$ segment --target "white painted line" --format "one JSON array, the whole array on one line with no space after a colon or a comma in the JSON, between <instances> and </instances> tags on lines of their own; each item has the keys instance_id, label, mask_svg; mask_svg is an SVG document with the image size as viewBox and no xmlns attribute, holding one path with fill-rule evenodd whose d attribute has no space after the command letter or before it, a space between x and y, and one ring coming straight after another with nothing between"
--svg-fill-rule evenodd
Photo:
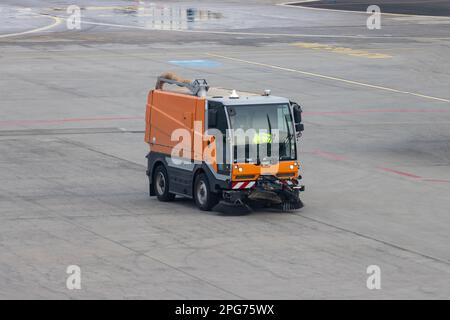
<instances>
[{"instance_id":1,"label":"white painted line","mask_svg":"<svg viewBox=\"0 0 450 320\"><path fill-rule=\"evenodd\" d=\"M450 103L450 99L443 98L426 95L402 90L395 89L387 87L369 84L351 80L314 73L305 71L288 68L262 63L230 57L211 53L207 53L207 55L218 58L220 58L238 62L250 64L283 71L292 72L320 78L335 81L343 82L348 84L366 87L381 90L397 93L404 94L427 99L432 100L443 102Z\"/></svg>"},{"instance_id":2,"label":"white painted line","mask_svg":"<svg viewBox=\"0 0 450 320\"><path fill-rule=\"evenodd\" d=\"M301 34L290 34L268 33L256 33L246 32L224 31L218 31L196 30L173 30L151 29L141 26L137 26L117 24L96 22L87 21L83 21L82 24L113 27L124 28L137 29L151 31L160 31L171 32L190 33L209 34L230 35L234 35L261 36L273 36L296 37L294 38L302 37L325 38L345 38L368 39L382 39L387 37L379 36L368 36L346 35L323 35ZM390 39L392 37L388 37Z\"/></svg>"},{"instance_id":3,"label":"white painted line","mask_svg":"<svg viewBox=\"0 0 450 320\"><path fill-rule=\"evenodd\" d=\"M173 30L151 29L147 27L109 23L95 22L83 20L82 24L90 25L111 27L129 29L133 29L149 31L171 32L188 33L208 34L229 35L265 36L270 37L291 37L298 38L302 37L309 38L340 38L347 39L345 38L358 39L399 39L422 40L449 40L449 37L409 37L375 36L351 35L339 35L321 34L317 35L313 34L268 33L228 31L193 30ZM65 20L63 17L53 16L54 17Z\"/></svg>"},{"instance_id":4,"label":"white painted line","mask_svg":"<svg viewBox=\"0 0 450 320\"><path fill-rule=\"evenodd\" d=\"M54 20L54 22L50 25L22 32L17 33L5 34L0 35L0 38L4 38L20 36L29 34L36 33L48 30L53 28L59 25L62 21L62 19L58 17L54 16L46 15L39 15L41 16L50 18Z\"/></svg>"},{"instance_id":5,"label":"white painted line","mask_svg":"<svg viewBox=\"0 0 450 320\"><path fill-rule=\"evenodd\" d=\"M294 4L299 3L318 2L320 0L306 0L302 1L298 1L279 3L275 5L282 6L284 6L294 8L310 10L327 11L337 12L350 13L364 14L367 15L368 13L364 11L341 10L337 9L320 8L299 6L294 5ZM411 17L418 17L435 18L439 18L450 19L450 17L446 16L437 16L419 15L407 14L389 13L381 12L382 15L396 16Z\"/></svg>"},{"instance_id":6,"label":"white painted line","mask_svg":"<svg viewBox=\"0 0 450 320\"><path fill-rule=\"evenodd\" d=\"M146 27L114 24L84 21L81 23L93 25L116 27L125 28L131 28L144 30L151 31L165 31L172 32L193 33L208 34L231 35L264 36L275 37L279 36L284 37L293 37L297 38L301 37L314 38L341 38L345 39L349 38L354 39L393 39L430 40L446 40L450 39L449 37L406 37L398 36L400 37L384 36L374 36L352 35L341 35L319 34L297 34L275 33L242 32L232 31L218 31L196 30L172 30L150 29Z\"/></svg>"}]
</instances>

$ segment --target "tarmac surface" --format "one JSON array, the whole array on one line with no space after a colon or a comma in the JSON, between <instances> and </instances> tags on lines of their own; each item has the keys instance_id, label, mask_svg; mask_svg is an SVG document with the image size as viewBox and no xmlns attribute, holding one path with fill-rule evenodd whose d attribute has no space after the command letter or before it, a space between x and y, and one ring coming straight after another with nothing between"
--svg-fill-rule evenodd
<instances>
[{"instance_id":1,"label":"tarmac surface","mask_svg":"<svg viewBox=\"0 0 450 320\"><path fill-rule=\"evenodd\" d=\"M0 5L0 31L0 298L116 299L334 299L449 299L450 291L450 18L383 14L381 30L367 30L367 13L333 11L278 5L273 1L168 1L143 4L136 1L79 1L82 15L81 31L66 28L68 1L5 0ZM146 96L160 73L171 70L187 78L206 78L210 85L256 92L271 88L273 94L290 98L304 106L306 130L302 138L300 156L306 188L302 198L306 208L290 213L261 210L242 216L200 212L190 200L179 199L173 203L162 203L148 197L145 156L148 150L143 137ZM81 290L67 290L67 266L78 265L81 269ZM381 268L381 290L369 290L366 285L370 264Z\"/></svg>"},{"instance_id":2,"label":"tarmac surface","mask_svg":"<svg viewBox=\"0 0 450 320\"><path fill-rule=\"evenodd\" d=\"M293 3L291 5L296 5L313 8L357 11L361 11L365 12L370 5L378 5L383 13L404 14L420 15L439 16L450 16L450 2L445 0L394 0L379 0L375 1L371 0L320 0L316 1L312 1Z\"/></svg>"}]
</instances>

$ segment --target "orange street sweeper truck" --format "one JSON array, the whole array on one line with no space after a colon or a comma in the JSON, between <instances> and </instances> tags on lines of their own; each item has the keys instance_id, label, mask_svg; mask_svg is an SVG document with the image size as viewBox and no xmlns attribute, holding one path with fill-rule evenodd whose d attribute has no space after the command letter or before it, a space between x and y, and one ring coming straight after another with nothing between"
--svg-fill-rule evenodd
<instances>
[{"instance_id":1,"label":"orange street sweeper truck","mask_svg":"<svg viewBox=\"0 0 450 320\"><path fill-rule=\"evenodd\" d=\"M276 207L284 211L293 210L304 207L299 194L305 189L301 182L298 143L304 128L302 121L302 110L300 106L286 98L273 96L266 90L261 94L244 93L217 88L210 88L204 78L191 81L182 79L171 73L165 73L158 78L155 89L149 92L146 110L146 121L145 140L149 145L147 174L149 179L150 196L155 196L161 201L172 201L177 195L192 198L201 210L213 210L222 211L243 209L248 211L255 207Z\"/></svg>"}]
</instances>

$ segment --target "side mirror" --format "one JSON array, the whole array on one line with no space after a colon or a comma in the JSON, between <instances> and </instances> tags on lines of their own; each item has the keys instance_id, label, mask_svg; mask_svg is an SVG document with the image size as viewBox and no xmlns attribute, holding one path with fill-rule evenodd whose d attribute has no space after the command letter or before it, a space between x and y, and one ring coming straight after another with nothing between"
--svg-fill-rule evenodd
<instances>
[{"instance_id":1,"label":"side mirror","mask_svg":"<svg viewBox=\"0 0 450 320\"><path fill-rule=\"evenodd\" d=\"M208 127L211 128L216 128L217 124L217 110L215 109L208 109Z\"/></svg>"},{"instance_id":2,"label":"side mirror","mask_svg":"<svg viewBox=\"0 0 450 320\"><path fill-rule=\"evenodd\" d=\"M302 110L301 106L296 103L294 103L293 106L294 120L296 124L301 123L302 121Z\"/></svg>"},{"instance_id":3,"label":"side mirror","mask_svg":"<svg viewBox=\"0 0 450 320\"><path fill-rule=\"evenodd\" d=\"M304 126L302 123L302 111L303 113L301 106L296 103L292 103L293 108L293 112L294 118L295 128L297 132L301 132L304 131Z\"/></svg>"},{"instance_id":4,"label":"side mirror","mask_svg":"<svg viewBox=\"0 0 450 320\"><path fill-rule=\"evenodd\" d=\"M304 131L304 125L301 123L297 123L295 126L295 128L297 132L301 132Z\"/></svg>"}]
</instances>

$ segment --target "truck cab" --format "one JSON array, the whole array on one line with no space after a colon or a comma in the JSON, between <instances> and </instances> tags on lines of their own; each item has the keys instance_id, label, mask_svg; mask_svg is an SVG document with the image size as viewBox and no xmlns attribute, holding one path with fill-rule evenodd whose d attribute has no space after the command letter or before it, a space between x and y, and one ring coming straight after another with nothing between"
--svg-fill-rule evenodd
<instances>
[{"instance_id":1,"label":"truck cab","mask_svg":"<svg viewBox=\"0 0 450 320\"><path fill-rule=\"evenodd\" d=\"M218 88L210 88L205 80L179 81L163 77L158 80L156 88L149 93L146 116L146 135L145 140L150 146L147 174L149 178L150 196L157 196L160 201L169 201L174 199L176 195L193 198L200 209L224 211L235 210L239 207L248 210L258 206L277 207L285 211L298 209L304 206L299 196L304 187L301 183L301 167L298 146L303 127L301 116L302 110L300 106L286 98L274 96L267 89L261 94L248 93ZM185 90L167 91L162 88L161 82L177 85Z\"/></svg>"}]
</instances>

